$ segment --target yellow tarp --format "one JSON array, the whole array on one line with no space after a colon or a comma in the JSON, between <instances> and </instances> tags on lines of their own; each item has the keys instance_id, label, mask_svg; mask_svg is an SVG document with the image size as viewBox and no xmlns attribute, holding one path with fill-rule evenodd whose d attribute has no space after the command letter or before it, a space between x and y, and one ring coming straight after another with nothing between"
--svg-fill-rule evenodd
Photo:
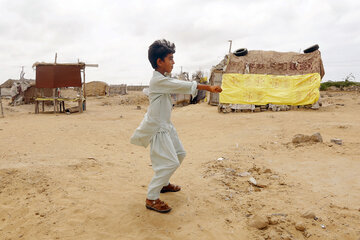
<instances>
[{"instance_id":1,"label":"yellow tarp","mask_svg":"<svg viewBox=\"0 0 360 240\"><path fill-rule=\"evenodd\" d=\"M320 93L319 92L320 83L321 79L319 74L315 73L303 75L287 76L264 75L260 74L232 74L223 74L222 79L222 86L223 91L220 95L220 103L239 104L247 104L264 105L269 103L281 105L306 105L315 103L319 98Z\"/></svg>"}]
</instances>

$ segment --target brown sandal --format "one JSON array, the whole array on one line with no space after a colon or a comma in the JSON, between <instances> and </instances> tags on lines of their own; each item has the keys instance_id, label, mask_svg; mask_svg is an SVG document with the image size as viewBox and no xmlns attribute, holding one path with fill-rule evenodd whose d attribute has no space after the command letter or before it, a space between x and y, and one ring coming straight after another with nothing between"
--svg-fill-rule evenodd
<instances>
[{"instance_id":1,"label":"brown sandal","mask_svg":"<svg viewBox=\"0 0 360 240\"><path fill-rule=\"evenodd\" d=\"M181 190L181 187L177 185L169 183L166 187L165 185L161 190L161 193L172 192L177 192Z\"/></svg>"},{"instance_id":2,"label":"brown sandal","mask_svg":"<svg viewBox=\"0 0 360 240\"><path fill-rule=\"evenodd\" d=\"M152 210L162 213L166 213L170 211L171 211L172 208L168 206L165 202L160 200L161 199L152 200L146 199L146 208Z\"/></svg>"}]
</instances>

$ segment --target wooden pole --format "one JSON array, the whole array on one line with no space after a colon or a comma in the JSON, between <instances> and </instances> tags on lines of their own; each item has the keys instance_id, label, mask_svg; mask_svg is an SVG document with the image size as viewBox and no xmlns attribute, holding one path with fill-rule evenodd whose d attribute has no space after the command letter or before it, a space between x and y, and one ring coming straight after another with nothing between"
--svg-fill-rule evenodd
<instances>
[{"instance_id":1,"label":"wooden pole","mask_svg":"<svg viewBox=\"0 0 360 240\"><path fill-rule=\"evenodd\" d=\"M45 112L45 101L42 101L42 112ZM41 88L41 98L45 97L44 96L44 90L45 89Z\"/></svg>"},{"instance_id":2,"label":"wooden pole","mask_svg":"<svg viewBox=\"0 0 360 240\"><path fill-rule=\"evenodd\" d=\"M86 111L86 89L85 74L85 68L84 66L83 73L83 88L84 102L84 108Z\"/></svg>"},{"instance_id":3,"label":"wooden pole","mask_svg":"<svg viewBox=\"0 0 360 240\"><path fill-rule=\"evenodd\" d=\"M82 104L82 87L78 87L79 98L78 103L78 109L81 114L83 109Z\"/></svg>"},{"instance_id":4,"label":"wooden pole","mask_svg":"<svg viewBox=\"0 0 360 240\"><path fill-rule=\"evenodd\" d=\"M38 100L36 100L37 98L38 89L35 87L35 114L39 113L37 112L38 106Z\"/></svg>"},{"instance_id":5,"label":"wooden pole","mask_svg":"<svg viewBox=\"0 0 360 240\"><path fill-rule=\"evenodd\" d=\"M98 67L100 65L96 64L85 64L86 67Z\"/></svg>"},{"instance_id":6,"label":"wooden pole","mask_svg":"<svg viewBox=\"0 0 360 240\"><path fill-rule=\"evenodd\" d=\"M0 98L1 112L1 116L4 117L3 108L2 101L1 88L0 86Z\"/></svg>"},{"instance_id":7,"label":"wooden pole","mask_svg":"<svg viewBox=\"0 0 360 240\"><path fill-rule=\"evenodd\" d=\"M56 113L56 104L57 106L56 101L56 88L53 88L53 96L54 100L53 98L54 109L54 113Z\"/></svg>"}]
</instances>

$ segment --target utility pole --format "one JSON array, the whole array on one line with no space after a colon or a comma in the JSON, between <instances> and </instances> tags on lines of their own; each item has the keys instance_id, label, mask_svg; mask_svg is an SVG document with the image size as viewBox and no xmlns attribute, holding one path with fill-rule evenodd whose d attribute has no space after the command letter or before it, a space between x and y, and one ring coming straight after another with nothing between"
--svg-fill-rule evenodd
<instances>
[{"instance_id":1,"label":"utility pole","mask_svg":"<svg viewBox=\"0 0 360 240\"><path fill-rule=\"evenodd\" d=\"M230 44L229 49L229 53L231 53L232 41L233 40L228 40L228 41Z\"/></svg>"}]
</instances>

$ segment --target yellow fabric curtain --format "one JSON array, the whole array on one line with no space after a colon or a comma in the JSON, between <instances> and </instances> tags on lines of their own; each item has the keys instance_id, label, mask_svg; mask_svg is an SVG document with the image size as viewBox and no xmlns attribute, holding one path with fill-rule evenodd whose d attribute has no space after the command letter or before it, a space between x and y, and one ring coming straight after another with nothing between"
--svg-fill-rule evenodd
<instances>
[{"instance_id":1,"label":"yellow fabric curtain","mask_svg":"<svg viewBox=\"0 0 360 240\"><path fill-rule=\"evenodd\" d=\"M239 104L247 104L264 105L269 103L281 105L306 105L315 103L319 98L320 93L319 92L321 78L319 74L315 73L303 75L286 76L280 75L244 74L232 74L223 74L222 79L222 86L223 91L220 95L220 103Z\"/></svg>"}]
</instances>

